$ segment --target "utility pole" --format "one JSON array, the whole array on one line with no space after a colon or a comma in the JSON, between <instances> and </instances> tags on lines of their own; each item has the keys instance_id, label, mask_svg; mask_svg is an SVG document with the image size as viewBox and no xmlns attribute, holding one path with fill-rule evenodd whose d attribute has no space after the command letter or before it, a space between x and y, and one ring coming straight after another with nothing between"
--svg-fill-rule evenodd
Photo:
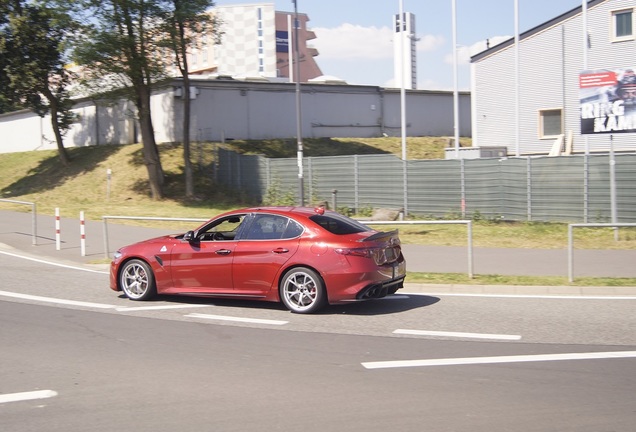
<instances>
[{"instance_id":1,"label":"utility pole","mask_svg":"<svg viewBox=\"0 0 636 432\"><path fill-rule=\"evenodd\" d=\"M298 167L299 189L299 206L304 206L305 201L304 197L303 152L302 130L301 119L301 109L300 68L299 43L299 35L298 37L299 25L297 5L297 0L292 0L294 5L294 65L296 100L296 118L297 140L297 155Z\"/></svg>"}]
</instances>

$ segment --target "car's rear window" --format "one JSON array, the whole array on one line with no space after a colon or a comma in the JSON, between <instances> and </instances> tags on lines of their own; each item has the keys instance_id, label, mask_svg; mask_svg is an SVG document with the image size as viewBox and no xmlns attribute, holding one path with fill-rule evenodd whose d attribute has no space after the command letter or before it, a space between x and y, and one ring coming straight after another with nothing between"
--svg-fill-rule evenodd
<instances>
[{"instance_id":1,"label":"car's rear window","mask_svg":"<svg viewBox=\"0 0 636 432\"><path fill-rule=\"evenodd\" d=\"M372 229L350 218L334 213L325 215L313 215L308 218L331 233L341 235L359 233L369 231Z\"/></svg>"}]
</instances>

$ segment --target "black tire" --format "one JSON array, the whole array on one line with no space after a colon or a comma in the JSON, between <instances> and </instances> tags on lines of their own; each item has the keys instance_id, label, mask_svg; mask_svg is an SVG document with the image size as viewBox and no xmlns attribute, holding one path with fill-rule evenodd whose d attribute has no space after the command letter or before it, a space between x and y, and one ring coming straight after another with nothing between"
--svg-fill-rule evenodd
<instances>
[{"instance_id":1,"label":"black tire","mask_svg":"<svg viewBox=\"0 0 636 432\"><path fill-rule=\"evenodd\" d=\"M138 259L134 259L125 263L120 270L119 279L120 288L129 299L139 301L149 300L156 295L156 284L154 275L149 265L144 261Z\"/></svg>"},{"instance_id":2,"label":"black tire","mask_svg":"<svg viewBox=\"0 0 636 432\"><path fill-rule=\"evenodd\" d=\"M279 289L281 301L292 313L306 314L313 313L319 310L325 306L327 302L327 293L323 282L320 276L314 271L308 268L302 267L297 267L286 272L281 280Z\"/></svg>"}]
</instances>

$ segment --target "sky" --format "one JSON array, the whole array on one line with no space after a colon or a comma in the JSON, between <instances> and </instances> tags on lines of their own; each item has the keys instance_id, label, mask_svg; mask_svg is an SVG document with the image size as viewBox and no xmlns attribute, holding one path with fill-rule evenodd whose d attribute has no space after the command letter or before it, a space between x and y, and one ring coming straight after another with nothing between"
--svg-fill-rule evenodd
<instances>
[{"instance_id":1,"label":"sky","mask_svg":"<svg viewBox=\"0 0 636 432\"><path fill-rule=\"evenodd\" d=\"M297 0L298 12L309 16L308 28L316 33L317 38L308 42L321 53L315 58L324 75L334 76L351 84L391 87L393 83L393 35L392 24L393 16L399 12L400 0ZM402 0L404 12L415 14L417 38L417 88L425 90L450 90L454 89L453 64L452 0ZM514 0L456 0L456 18L458 57L458 89L470 90L470 56L484 50L487 38L491 46L515 36ZM581 5L583 0L518 0L520 34ZM293 0L216 0L216 5L273 3L277 11L294 11Z\"/></svg>"}]
</instances>

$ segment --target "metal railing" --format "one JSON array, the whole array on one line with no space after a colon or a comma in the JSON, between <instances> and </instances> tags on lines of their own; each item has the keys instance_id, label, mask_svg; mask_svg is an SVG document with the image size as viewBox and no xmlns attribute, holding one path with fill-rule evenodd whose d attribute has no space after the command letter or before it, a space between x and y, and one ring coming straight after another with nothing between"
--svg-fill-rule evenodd
<instances>
[{"instance_id":1,"label":"metal railing","mask_svg":"<svg viewBox=\"0 0 636 432\"><path fill-rule=\"evenodd\" d=\"M579 228L583 227L594 228L604 228L611 227L609 228L630 227L636 227L636 223L582 223L578 224L568 224L568 278L570 283L574 281L573 274L574 261L573 252L573 228Z\"/></svg>"},{"instance_id":2,"label":"metal railing","mask_svg":"<svg viewBox=\"0 0 636 432\"><path fill-rule=\"evenodd\" d=\"M0 199L1 202L6 202L16 204L27 205L31 205L32 219L32 244L37 246L37 220L36 203L31 202L21 201L6 199Z\"/></svg>"},{"instance_id":3,"label":"metal railing","mask_svg":"<svg viewBox=\"0 0 636 432\"><path fill-rule=\"evenodd\" d=\"M468 220L442 221L377 221L361 220L360 222L366 225L406 225L431 224L446 225L455 224L466 225L467 229L467 247L468 275L471 279L474 277L472 221ZM104 253L105 257L109 258L108 219L131 220L169 221L192 222L204 222L210 219L188 218L145 217L119 216L102 216L103 223Z\"/></svg>"},{"instance_id":4,"label":"metal railing","mask_svg":"<svg viewBox=\"0 0 636 432\"><path fill-rule=\"evenodd\" d=\"M436 224L440 225L447 224L459 224L466 225L467 229L467 249L468 271L468 275L471 280L474 276L473 244L472 224L472 220L461 220L439 221L379 221L359 220L366 225L408 225L431 224Z\"/></svg>"}]
</instances>

